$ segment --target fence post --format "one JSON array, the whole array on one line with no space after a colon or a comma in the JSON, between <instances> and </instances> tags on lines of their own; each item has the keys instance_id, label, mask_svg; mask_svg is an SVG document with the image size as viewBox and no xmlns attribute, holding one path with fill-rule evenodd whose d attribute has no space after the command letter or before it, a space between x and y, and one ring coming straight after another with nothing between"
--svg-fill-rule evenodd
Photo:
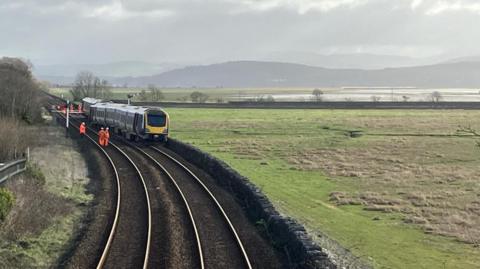
<instances>
[{"instance_id":1,"label":"fence post","mask_svg":"<svg viewBox=\"0 0 480 269\"><path fill-rule=\"evenodd\" d=\"M69 108L70 110L69 100L67 100L66 103L66 137L68 137L69 120L69 111L70 113Z\"/></svg>"}]
</instances>

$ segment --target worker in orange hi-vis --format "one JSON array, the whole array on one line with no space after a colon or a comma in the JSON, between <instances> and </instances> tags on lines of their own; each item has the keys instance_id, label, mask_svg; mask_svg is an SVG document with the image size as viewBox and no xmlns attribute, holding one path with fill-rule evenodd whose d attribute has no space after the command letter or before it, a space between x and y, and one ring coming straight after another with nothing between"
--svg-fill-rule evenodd
<instances>
[{"instance_id":1,"label":"worker in orange hi-vis","mask_svg":"<svg viewBox=\"0 0 480 269\"><path fill-rule=\"evenodd\" d=\"M82 122L79 128L80 135L83 137L85 135L86 131L86 126L84 122Z\"/></svg>"},{"instance_id":2,"label":"worker in orange hi-vis","mask_svg":"<svg viewBox=\"0 0 480 269\"><path fill-rule=\"evenodd\" d=\"M99 140L99 144L102 146L105 146L105 132L103 127L101 127L100 131L98 133Z\"/></svg>"},{"instance_id":3,"label":"worker in orange hi-vis","mask_svg":"<svg viewBox=\"0 0 480 269\"><path fill-rule=\"evenodd\" d=\"M108 146L109 145L109 141L110 137L109 128L107 127L106 126L105 133L104 146Z\"/></svg>"}]
</instances>

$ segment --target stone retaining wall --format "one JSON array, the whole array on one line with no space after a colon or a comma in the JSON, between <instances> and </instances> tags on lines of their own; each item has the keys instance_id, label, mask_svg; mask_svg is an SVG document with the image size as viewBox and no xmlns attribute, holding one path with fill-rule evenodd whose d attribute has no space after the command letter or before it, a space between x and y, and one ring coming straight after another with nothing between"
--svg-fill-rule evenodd
<instances>
[{"instance_id":1,"label":"stone retaining wall","mask_svg":"<svg viewBox=\"0 0 480 269\"><path fill-rule=\"evenodd\" d=\"M250 220L258 225L263 225L270 240L275 247L285 252L291 264L291 268L338 268L326 254L308 235L303 226L299 224L294 220L279 214L264 194L246 178L234 170L224 162L192 146L170 138L166 146L173 151L182 156L188 161L201 168L213 177L216 183L228 191L236 197L241 206L245 209Z\"/></svg>"}]
</instances>

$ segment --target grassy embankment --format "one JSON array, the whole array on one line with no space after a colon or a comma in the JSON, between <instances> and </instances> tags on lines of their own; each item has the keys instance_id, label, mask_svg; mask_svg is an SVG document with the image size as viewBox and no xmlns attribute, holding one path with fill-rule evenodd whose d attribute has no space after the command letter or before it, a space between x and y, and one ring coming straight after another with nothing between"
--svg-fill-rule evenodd
<instances>
[{"instance_id":1,"label":"grassy embankment","mask_svg":"<svg viewBox=\"0 0 480 269\"><path fill-rule=\"evenodd\" d=\"M6 182L4 187L12 192L15 196L15 202L11 211L0 225L0 268L43 268L58 267L62 257L71 246L72 240L79 228L83 225L81 221L87 209L86 205L93 199L92 194L87 194L86 187L88 181L85 162L71 140L65 137L64 128L56 127L38 127L32 126L28 130L36 134L38 146L33 148L31 152L31 160L33 164L27 172Z\"/></svg>"},{"instance_id":2,"label":"grassy embankment","mask_svg":"<svg viewBox=\"0 0 480 269\"><path fill-rule=\"evenodd\" d=\"M322 232L333 238L362 259L378 268L474 268L480 264L480 234L477 228L480 224L479 177L480 152L472 138L452 136L435 136L455 133L461 123L480 129L480 111L395 111L325 110L226 110L204 109L169 109L172 125L172 136L193 144L224 160L244 175L248 177L264 191L279 210L298 219L307 226L314 236ZM344 130L363 130L367 135L357 138L346 136ZM418 136L427 133L433 136Z\"/></svg>"}]
</instances>

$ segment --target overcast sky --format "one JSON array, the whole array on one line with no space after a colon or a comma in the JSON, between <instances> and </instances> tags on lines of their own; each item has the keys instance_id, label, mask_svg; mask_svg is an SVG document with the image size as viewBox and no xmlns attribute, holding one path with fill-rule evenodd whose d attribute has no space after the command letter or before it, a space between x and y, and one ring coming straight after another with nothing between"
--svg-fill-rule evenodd
<instances>
[{"instance_id":1,"label":"overcast sky","mask_svg":"<svg viewBox=\"0 0 480 269\"><path fill-rule=\"evenodd\" d=\"M69 63L100 63L129 60L165 62L207 63L227 60L260 59L275 52L303 51L328 54L358 52L422 57L436 55L460 56L480 54L480 1L476 0L167 0L68 0L0 0L0 56L17 56L30 59L36 64Z\"/></svg>"}]
</instances>

